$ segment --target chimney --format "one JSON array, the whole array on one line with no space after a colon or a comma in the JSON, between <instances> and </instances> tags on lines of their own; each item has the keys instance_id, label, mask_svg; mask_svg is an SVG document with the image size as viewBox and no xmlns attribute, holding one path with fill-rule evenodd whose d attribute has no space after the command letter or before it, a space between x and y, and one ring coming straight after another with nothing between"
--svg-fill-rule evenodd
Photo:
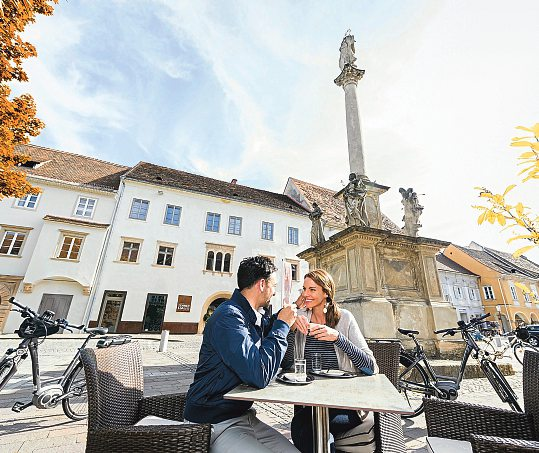
<instances>
[{"instance_id":1,"label":"chimney","mask_svg":"<svg viewBox=\"0 0 539 453\"><path fill-rule=\"evenodd\" d=\"M237 183L237 179L235 178L233 179L232 179L230 183L233 185L236 185Z\"/></svg>"}]
</instances>

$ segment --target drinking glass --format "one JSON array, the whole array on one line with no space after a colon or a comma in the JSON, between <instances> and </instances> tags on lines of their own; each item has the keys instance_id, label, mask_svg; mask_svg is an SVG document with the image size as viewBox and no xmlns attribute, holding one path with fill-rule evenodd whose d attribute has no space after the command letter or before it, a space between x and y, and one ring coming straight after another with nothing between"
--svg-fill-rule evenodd
<instances>
[{"instance_id":1,"label":"drinking glass","mask_svg":"<svg viewBox=\"0 0 539 453\"><path fill-rule=\"evenodd\" d=\"M320 353L314 353L312 357L312 364L311 362L313 372L321 372L322 370L322 357Z\"/></svg>"},{"instance_id":2,"label":"drinking glass","mask_svg":"<svg viewBox=\"0 0 539 453\"><path fill-rule=\"evenodd\" d=\"M305 382L307 378L306 369L306 360L304 359L295 359L294 362L294 368L295 380Z\"/></svg>"}]
</instances>

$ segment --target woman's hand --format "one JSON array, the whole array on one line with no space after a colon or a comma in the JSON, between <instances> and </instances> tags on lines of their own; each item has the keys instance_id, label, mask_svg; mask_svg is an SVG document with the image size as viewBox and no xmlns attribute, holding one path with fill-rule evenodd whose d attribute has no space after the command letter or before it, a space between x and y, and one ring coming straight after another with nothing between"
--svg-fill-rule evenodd
<instances>
[{"instance_id":1,"label":"woman's hand","mask_svg":"<svg viewBox=\"0 0 539 453\"><path fill-rule=\"evenodd\" d=\"M325 325L313 323L310 323L309 326L308 334L313 337L319 340L335 342L338 339L339 333L338 331Z\"/></svg>"},{"instance_id":2,"label":"woman's hand","mask_svg":"<svg viewBox=\"0 0 539 453\"><path fill-rule=\"evenodd\" d=\"M305 316L301 315L297 317L295 322L291 327L291 329L294 330L298 329L303 334L307 335L309 327L309 323L307 318Z\"/></svg>"},{"instance_id":3,"label":"woman's hand","mask_svg":"<svg viewBox=\"0 0 539 453\"><path fill-rule=\"evenodd\" d=\"M297 308L300 309L304 307L305 305L305 298L302 293L301 292L298 298L295 303Z\"/></svg>"}]
</instances>

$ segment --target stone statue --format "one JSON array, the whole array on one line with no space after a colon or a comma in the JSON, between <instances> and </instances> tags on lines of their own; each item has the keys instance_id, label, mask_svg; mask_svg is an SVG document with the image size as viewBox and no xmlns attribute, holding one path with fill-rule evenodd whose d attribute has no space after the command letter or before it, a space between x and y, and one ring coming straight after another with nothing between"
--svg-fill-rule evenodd
<instances>
[{"instance_id":1,"label":"stone statue","mask_svg":"<svg viewBox=\"0 0 539 453\"><path fill-rule=\"evenodd\" d=\"M322 215L323 213L317 203L313 203L313 209L309 215L309 217L312 223L311 232L311 245L316 246L321 244L325 242L323 230Z\"/></svg>"},{"instance_id":2,"label":"stone statue","mask_svg":"<svg viewBox=\"0 0 539 453\"><path fill-rule=\"evenodd\" d=\"M367 193L365 184L363 179L357 177L356 173L351 173L349 177L349 182L345 188L343 194L346 212L346 224L349 226L370 226L366 210L365 199Z\"/></svg>"},{"instance_id":3,"label":"stone statue","mask_svg":"<svg viewBox=\"0 0 539 453\"><path fill-rule=\"evenodd\" d=\"M411 188L407 189L402 188L398 189L402 196L402 200L401 201L404 207L404 213L403 220L405 224L402 230L406 235L413 237L417 237L419 228L422 226L419 222L419 218L421 215L424 208L419 204L416 192Z\"/></svg>"},{"instance_id":4,"label":"stone statue","mask_svg":"<svg viewBox=\"0 0 539 453\"><path fill-rule=\"evenodd\" d=\"M345 35L340 46L340 53L339 66L342 71L347 63L353 66L356 60L355 53L355 40L353 34L352 36L349 29Z\"/></svg>"}]
</instances>

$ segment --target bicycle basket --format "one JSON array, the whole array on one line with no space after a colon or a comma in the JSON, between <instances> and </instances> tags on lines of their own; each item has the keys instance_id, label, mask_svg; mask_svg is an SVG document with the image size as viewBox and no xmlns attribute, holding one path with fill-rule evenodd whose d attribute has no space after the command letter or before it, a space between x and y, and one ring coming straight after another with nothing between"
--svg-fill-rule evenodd
<instances>
[{"instance_id":1,"label":"bicycle basket","mask_svg":"<svg viewBox=\"0 0 539 453\"><path fill-rule=\"evenodd\" d=\"M43 337L57 333L59 331L60 327L56 325L52 325L38 322L30 319L25 319L21 324L18 330L15 331L19 337L24 338L32 338Z\"/></svg>"}]
</instances>

